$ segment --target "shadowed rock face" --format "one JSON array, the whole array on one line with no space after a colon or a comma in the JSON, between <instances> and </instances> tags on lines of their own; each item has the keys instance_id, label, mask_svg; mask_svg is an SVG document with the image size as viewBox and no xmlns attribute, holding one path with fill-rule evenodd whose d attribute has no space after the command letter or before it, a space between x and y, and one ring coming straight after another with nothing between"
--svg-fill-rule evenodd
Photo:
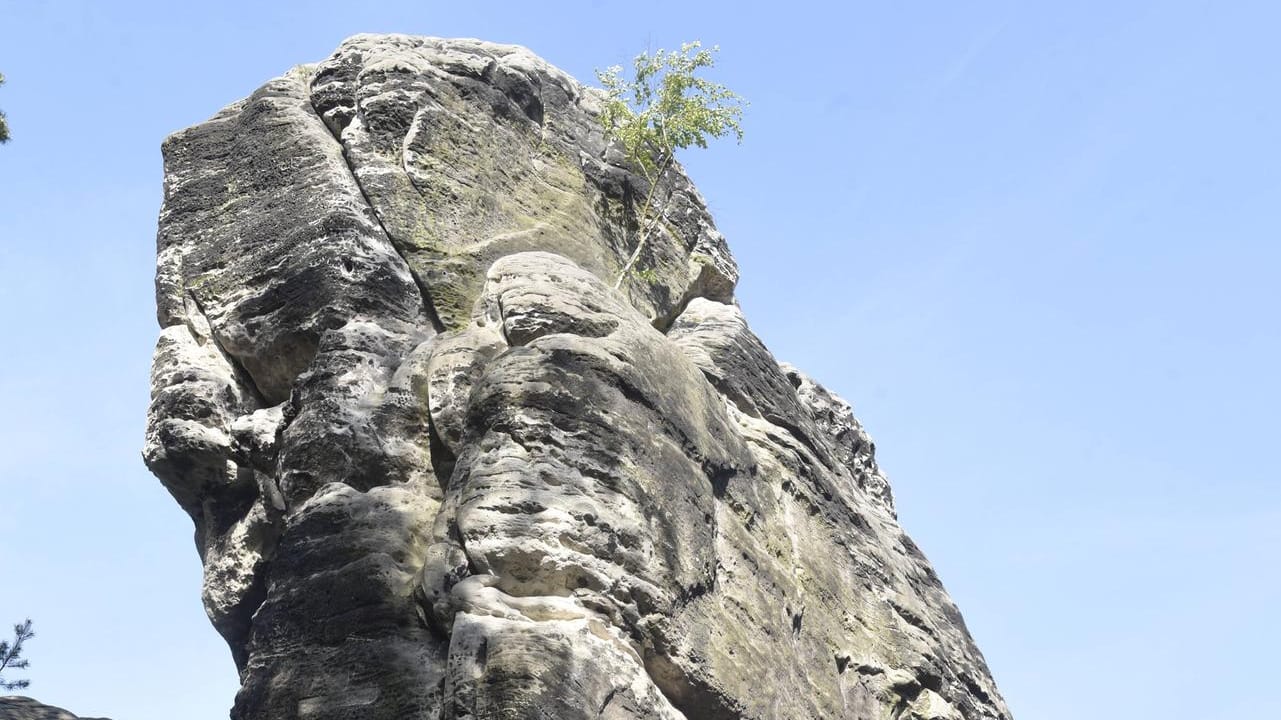
<instances>
[{"instance_id":1,"label":"shadowed rock face","mask_svg":"<svg viewBox=\"0 0 1281 720\"><path fill-rule=\"evenodd\" d=\"M158 242L157 300L159 325L145 453L147 464L195 521L208 615L231 648L243 682L231 715L247 720L563 718L1009 718L981 656L926 559L901 531L870 440L844 401L769 354L733 301L737 270L697 191L678 169L657 192L663 223L640 260L648 275L611 288L632 247L644 182L600 134L597 95L522 48L473 41L357 35L321 64L298 68L164 144L166 179Z\"/></svg>"}]
</instances>

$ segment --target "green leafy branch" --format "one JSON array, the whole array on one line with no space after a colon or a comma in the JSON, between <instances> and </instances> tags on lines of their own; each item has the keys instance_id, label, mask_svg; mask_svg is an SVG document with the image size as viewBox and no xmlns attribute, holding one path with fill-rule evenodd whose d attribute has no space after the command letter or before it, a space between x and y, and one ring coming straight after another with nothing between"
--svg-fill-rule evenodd
<instances>
[{"instance_id":1,"label":"green leafy branch","mask_svg":"<svg viewBox=\"0 0 1281 720\"><path fill-rule=\"evenodd\" d=\"M641 171L649 186L639 214L639 230L634 248L615 282L615 288L620 287L625 277L631 273L659 219L655 206L657 188L675 161L675 151L693 146L706 148L708 140L732 134L741 144L743 133L740 123L746 102L728 88L698 76L699 71L713 66L717 46L705 50L698 41L683 43L679 50L643 53L635 57L632 79L623 78L621 66L613 66L596 73L608 95L600 119L607 138L619 142L627 160ZM656 277L652 270L646 277Z\"/></svg>"}]
</instances>

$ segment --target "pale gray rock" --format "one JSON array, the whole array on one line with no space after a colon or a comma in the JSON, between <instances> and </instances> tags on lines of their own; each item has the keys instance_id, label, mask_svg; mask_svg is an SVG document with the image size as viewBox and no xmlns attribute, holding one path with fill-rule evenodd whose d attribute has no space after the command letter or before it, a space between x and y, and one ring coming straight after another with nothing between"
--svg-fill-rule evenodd
<instances>
[{"instance_id":1,"label":"pale gray rock","mask_svg":"<svg viewBox=\"0 0 1281 720\"><path fill-rule=\"evenodd\" d=\"M466 323L487 267L500 257L520 251L551 249L602 276L615 273L629 253L630 205L647 190L639 176L618 165L618 153L610 153L595 114L599 109L599 96L524 48L467 40L444 40L402 36L357 36L345 42L334 56L312 68L312 105L341 145L369 204L430 295L444 328L457 329ZM654 270L655 283L630 277L625 290L637 307L660 324L670 319L688 298L700 295L729 299L738 271L697 190L681 173L674 173L657 194L660 232L647 246L641 266Z\"/></svg>"},{"instance_id":2,"label":"pale gray rock","mask_svg":"<svg viewBox=\"0 0 1281 720\"><path fill-rule=\"evenodd\" d=\"M664 223L641 260L650 277L612 284L631 251L638 202L648 189L600 133L598 95L521 47L402 36L356 36L321 64L295 69L205 122L165 141L166 191L158 242L157 298L160 323L144 458L196 524L207 613L231 648L243 682L231 715L239 720L430 718L709 718L1010 718L982 658L928 562L901 530L871 441L844 401L769 353L733 301L737 269L701 198L678 167L656 193Z\"/></svg>"},{"instance_id":3,"label":"pale gray rock","mask_svg":"<svg viewBox=\"0 0 1281 720\"><path fill-rule=\"evenodd\" d=\"M875 444L856 417L849 403L825 388L800 370L787 363L781 363L780 367L795 389L797 397L815 424L827 435L842 466L851 473L862 490L870 497L877 500L893 513L893 498L890 484L881 471L875 457Z\"/></svg>"},{"instance_id":4,"label":"pale gray rock","mask_svg":"<svg viewBox=\"0 0 1281 720\"><path fill-rule=\"evenodd\" d=\"M22 696L0 697L0 720L108 720L104 718L80 718L61 708L45 705L31 698Z\"/></svg>"}]
</instances>

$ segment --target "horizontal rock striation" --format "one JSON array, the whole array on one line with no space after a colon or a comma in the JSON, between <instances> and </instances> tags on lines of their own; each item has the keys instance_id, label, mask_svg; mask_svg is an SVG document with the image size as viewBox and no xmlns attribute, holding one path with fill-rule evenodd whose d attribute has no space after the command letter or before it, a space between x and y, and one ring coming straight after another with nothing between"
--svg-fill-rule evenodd
<instances>
[{"instance_id":1,"label":"horizontal rock striation","mask_svg":"<svg viewBox=\"0 0 1281 720\"><path fill-rule=\"evenodd\" d=\"M733 301L738 271L699 194L678 168L655 194L661 223L639 259L644 272L611 287L635 244L639 200L649 189L599 129L599 95L520 47L406 36L356 36L320 65L299 67L165 143L165 197L158 239L157 302L160 326L144 455L148 465L195 522L208 616L231 648L243 681L231 715L244 720L563 718L825 718L1004 719L1010 716L978 651L928 562L901 530L871 442L847 404L795 368L776 362Z\"/></svg>"},{"instance_id":2,"label":"horizontal rock striation","mask_svg":"<svg viewBox=\"0 0 1281 720\"><path fill-rule=\"evenodd\" d=\"M108 720L104 718L80 718L61 708L46 705L28 697L20 696L0 697L0 720Z\"/></svg>"}]
</instances>

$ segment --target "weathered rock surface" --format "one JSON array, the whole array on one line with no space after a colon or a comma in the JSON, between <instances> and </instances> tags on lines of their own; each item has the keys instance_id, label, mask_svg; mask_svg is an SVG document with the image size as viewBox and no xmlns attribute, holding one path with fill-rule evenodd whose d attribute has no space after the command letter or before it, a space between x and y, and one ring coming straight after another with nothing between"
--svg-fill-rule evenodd
<instances>
[{"instance_id":1,"label":"weathered rock surface","mask_svg":"<svg viewBox=\"0 0 1281 720\"><path fill-rule=\"evenodd\" d=\"M231 648L243 682L231 715L244 720L482 718L1009 718L981 656L928 562L901 530L870 440L844 401L768 352L733 301L737 270L697 191L677 169L657 194L663 223L640 260L647 273L611 288L635 241L637 201L648 189L601 134L596 94L522 48L473 41L358 35L319 65L300 67L165 143L166 185L158 242L157 301L160 330L144 459L195 522L207 613Z\"/></svg>"},{"instance_id":2,"label":"weathered rock surface","mask_svg":"<svg viewBox=\"0 0 1281 720\"><path fill-rule=\"evenodd\" d=\"M46 705L28 697L20 696L0 697L0 720L108 720L104 718L80 718L61 708Z\"/></svg>"}]
</instances>

